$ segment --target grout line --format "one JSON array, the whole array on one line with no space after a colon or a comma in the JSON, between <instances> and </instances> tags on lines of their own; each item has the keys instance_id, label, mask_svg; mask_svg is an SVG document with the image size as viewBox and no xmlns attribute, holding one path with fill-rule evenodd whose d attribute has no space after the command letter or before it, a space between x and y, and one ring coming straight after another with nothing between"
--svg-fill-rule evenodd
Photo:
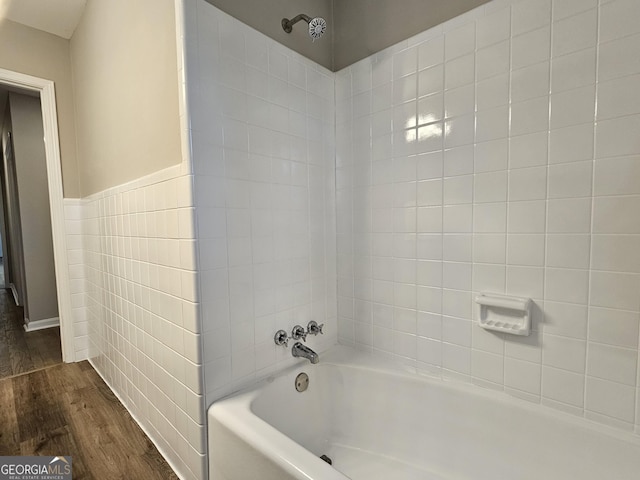
<instances>
[{"instance_id":1,"label":"grout line","mask_svg":"<svg viewBox=\"0 0 640 480\"><path fill-rule=\"evenodd\" d=\"M548 58L549 72L547 77L548 81L547 98L548 113L546 135L546 153L547 157L545 165L546 179L544 205L545 209L544 230L544 264L542 268L543 273L542 278L542 322L538 329L540 354L540 395L541 399L545 398L543 390L544 378L545 353L544 346L544 321L545 315L544 306L546 299L546 280L548 264L549 218L549 187L550 183L549 179L550 167L551 143L551 118L552 114L551 93L553 75L552 70L553 50L554 30L553 5L550 12L549 25L549 43Z\"/></svg>"},{"instance_id":2,"label":"grout line","mask_svg":"<svg viewBox=\"0 0 640 480\"><path fill-rule=\"evenodd\" d=\"M513 10L510 4L507 9L509 16L508 40L509 44L508 86L507 99L508 116L507 121L507 155L505 196L506 194L505 205L505 222L504 245L504 254L503 258L504 272L503 276L504 284L503 293L507 295L508 275L508 264L507 260L509 241L509 229L510 195L509 191L510 183L511 157L511 141L512 111L512 85L513 73L512 62L513 40L512 15ZM502 352L503 364L502 369L503 389L508 387L506 386L507 343L506 334L499 333L502 343Z\"/></svg>"},{"instance_id":3,"label":"grout line","mask_svg":"<svg viewBox=\"0 0 640 480\"><path fill-rule=\"evenodd\" d=\"M444 336L444 316L443 312L444 294L444 227L445 205L445 130L446 121L445 120L445 106L444 102L446 87L446 60L445 49L446 47L444 43L445 36L442 32L443 43L442 60L442 115L441 125L442 133L440 141L441 163L441 172L440 176L441 190L440 213L440 258L439 262L440 266L439 293L440 306L439 310L440 338L440 377L445 369L444 362L444 349L445 345ZM475 57L474 55L474 78L475 76ZM471 365L469 365L469 370L471 369Z\"/></svg>"},{"instance_id":4,"label":"grout line","mask_svg":"<svg viewBox=\"0 0 640 480\"><path fill-rule=\"evenodd\" d=\"M350 199L349 211L350 223L350 237L349 242L351 261L351 297L352 295L351 304L352 311L351 318L351 342L355 349L357 345L355 331L355 326L356 322L355 317L355 252L354 213L355 188L354 181L355 163L353 153L353 145L351 142L349 154L349 176L350 182L348 190ZM353 82L353 72L351 78L350 111L351 109L350 120L350 132L351 140L353 140L353 127L355 122L353 104L354 95ZM369 64L369 73L372 73L371 69ZM335 298L339 300L339 294ZM358 94L364 93L360 91ZM370 103L372 99L370 95Z\"/></svg>"},{"instance_id":5,"label":"grout line","mask_svg":"<svg viewBox=\"0 0 640 480\"><path fill-rule=\"evenodd\" d=\"M588 361L590 350L589 334L591 313L590 312L592 280L593 248L595 200L595 159L597 143L596 135L598 118L597 114L598 110L598 94L599 88L598 77L600 62L600 53L601 1L599 1L596 10L596 40L595 45L596 51L595 80L594 93L593 132L591 179L591 200L590 223L589 256L587 286L587 309L584 372L583 411L583 415L586 415L587 409L587 395ZM635 363L638 364L638 359Z\"/></svg>"}]
</instances>

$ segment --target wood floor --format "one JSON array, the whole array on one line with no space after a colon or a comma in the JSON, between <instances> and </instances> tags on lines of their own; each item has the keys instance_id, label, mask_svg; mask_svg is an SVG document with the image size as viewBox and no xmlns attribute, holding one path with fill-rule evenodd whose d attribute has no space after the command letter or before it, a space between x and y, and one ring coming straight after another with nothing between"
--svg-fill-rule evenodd
<instances>
[{"instance_id":1,"label":"wood floor","mask_svg":"<svg viewBox=\"0 0 640 480\"><path fill-rule=\"evenodd\" d=\"M71 455L74 479L174 479L178 478L152 443L87 361L78 363L57 365L30 373L0 380L0 456L15 455Z\"/></svg>"},{"instance_id":2,"label":"wood floor","mask_svg":"<svg viewBox=\"0 0 640 480\"><path fill-rule=\"evenodd\" d=\"M178 478L152 443L88 362L62 364L59 328L53 328L26 333L22 326L23 310L15 305L11 293L0 289L0 456L49 455L71 455L74 479L174 479Z\"/></svg>"},{"instance_id":3,"label":"wood floor","mask_svg":"<svg viewBox=\"0 0 640 480\"><path fill-rule=\"evenodd\" d=\"M15 305L12 294L8 290L0 289L0 379L29 372L62 362L60 332L58 327L25 333L23 326L23 309Z\"/></svg>"}]
</instances>

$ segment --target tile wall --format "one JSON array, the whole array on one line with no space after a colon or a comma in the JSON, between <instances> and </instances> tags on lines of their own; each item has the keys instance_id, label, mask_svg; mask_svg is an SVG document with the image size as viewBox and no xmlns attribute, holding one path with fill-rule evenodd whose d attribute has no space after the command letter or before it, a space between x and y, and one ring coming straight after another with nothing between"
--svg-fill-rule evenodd
<instances>
[{"instance_id":1,"label":"tile wall","mask_svg":"<svg viewBox=\"0 0 640 480\"><path fill-rule=\"evenodd\" d=\"M203 0L190 0L185 3L186 80L195 188L196 216L206 398L207 405L216 399L294 362L289 349L274 345L273 338L278 328L290 331L296 323L305 326L312 319L325 324L325 335L307 339L307 344L319 352L336 343L337 333L335 258L334 78L333 74L220 11Z\"/></svg>"},{"instance_id":2,"label":"tile wall","mask_svg":"<svg viewBox=\"0 0 640 480\"><path fill-rule=\"evenodd\" d=\"M90 361L158 447L182 478L206 479L206 447L202 376L202 366L194 242L192 186L193 177L185 173L184 165L180 165L83 199L83 227L87 293L86 298Z\"/></svg>"},{"instance_id":3,"label":"tile wall","mask_svg":"<svg viewBox=\"0 0 640 480\"><path fill-rule=\"evenodd\" d=\"M351 66L337 74L337 224L339 341L396 358L428 374L453 376L621 428L639 431L640 421L638 350L640 293L640 53L640 3L636 0L497 0ZM523 338L481 330L473 323L476 315L475 295L481 291L531 297L535 302L534 332Z\"/></svg>"},{"instance_id":4,"label":"tile wall","mask_svg":"<svg viewBox=\"0 0 640 480\"><path fill-rule=\"evenodd\" d=\"M71 298L74 332L74 349L75 357L69 361L80 361L88 358L88 328L86 304L86 293L87 289L84 245L83 226L84 202L80 199L64 199L65 227Z\"/></svg>"}]
</instances>

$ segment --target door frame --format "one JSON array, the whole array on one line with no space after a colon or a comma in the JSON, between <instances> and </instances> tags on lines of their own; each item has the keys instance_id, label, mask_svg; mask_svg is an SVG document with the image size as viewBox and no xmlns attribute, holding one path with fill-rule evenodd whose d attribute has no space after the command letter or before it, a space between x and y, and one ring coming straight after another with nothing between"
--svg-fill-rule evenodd
<instances>
[{"instance_id":1,"label":"door frame","mask_svg":"<svg viewBox=\"0 0 640 480\"><path fill-rule=\"evenodd\" d=\"M67 249L64 209L64 201L61 166L61 162L54 81L49 80L0 68L0 83L26 90L39 93L40 98L44 131L44 138L50 209L53 247L61 341L62 357L64 362L70 363L75 361L73 315Z\"/></svg>"}]
</instances>

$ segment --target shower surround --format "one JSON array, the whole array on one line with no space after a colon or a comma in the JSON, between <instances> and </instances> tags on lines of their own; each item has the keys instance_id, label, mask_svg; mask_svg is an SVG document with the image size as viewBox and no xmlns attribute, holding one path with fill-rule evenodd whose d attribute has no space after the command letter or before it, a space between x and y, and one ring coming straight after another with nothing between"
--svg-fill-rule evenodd
<instances>
[{"instance_id":1,"label":"shower surround","mask_svg":"<svg viewBox=\"0 0 640 480\"><path fill-rule=\"evenodd\" d=\"M627 0L605 1L494 1L339 72L336 77L338 293L339 342L400 360L423 373L454 377L618 427L638 431L638 311L640 307L640 103L637 93L640 82L640 24L640 2ZM482 292L531 297L535 303L532 335L520 337L485 331L477 326L475 296Z\"/></svg>"}]
</instances>

